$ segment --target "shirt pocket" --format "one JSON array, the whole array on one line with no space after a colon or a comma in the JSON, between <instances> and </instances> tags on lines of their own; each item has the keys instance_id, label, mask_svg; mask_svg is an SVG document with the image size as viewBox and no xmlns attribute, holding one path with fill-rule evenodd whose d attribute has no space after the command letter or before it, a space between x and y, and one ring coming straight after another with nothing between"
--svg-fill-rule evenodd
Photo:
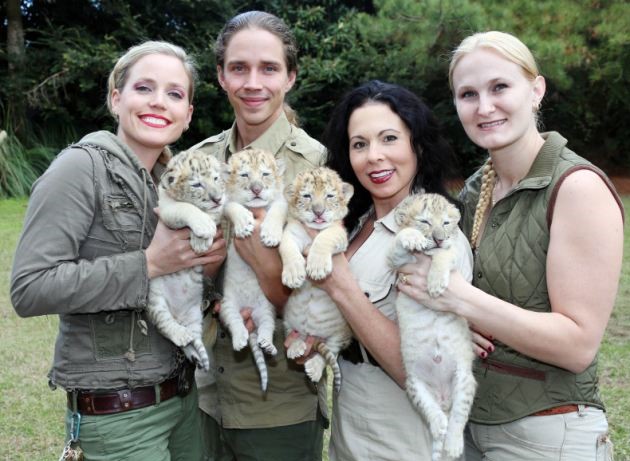
<instances>
[{"instance_id":1,"label":"shirt pocket","mask_svg":"<svg viewBox=\"0 0 630 461\"><path fill-rule=\"evenodd\" d=\"M374 305L380 311L387 317L393 320L397 320L395 305L396 291L391 283L386 283L362 280L358 283L367 297Z\"/></svg>"},{"instance_id":2,"label":"shirt pocket","mask_svg":"<svg viewBox=\"0 0 630 461\"><path fill-rule=\"evenodd\" d=\"M122 358L129 351L131 343L136 355L151 352L150 341L151 327L147 335L143 334L137 324L138 316L132 311L114 311L116 312L94 314L89 316L90 327L92 335L94 353L97 361L116 359Z\"/></svg>"},{"instance_id":3,"label":"shirt pocket","mask_svg":"<svg viewBox=\"0 0 630 461\"><path fill-rule=\"evenodd\" d=\"M142 225L142 218L138 213L131 199L123 194L105 194L102 201L103 224L108 230L118 232L139 232Z\"/></svg>"}]
</instances>

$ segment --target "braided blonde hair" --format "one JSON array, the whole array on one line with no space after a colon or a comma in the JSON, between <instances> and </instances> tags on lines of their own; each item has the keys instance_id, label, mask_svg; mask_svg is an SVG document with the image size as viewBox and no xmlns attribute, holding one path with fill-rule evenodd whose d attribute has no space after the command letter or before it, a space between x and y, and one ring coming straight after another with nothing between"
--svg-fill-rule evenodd
<instances>
[{"instance_id":1,"label":"braided blonde hair","mask_svg":"<svg viewBox=\"0 0 630 461\"><path fill-rule=\"evenodd\" d=\"M479 197L476 207L472 228L470 239L472 250L476 249L481 226L488 206L491 205L493 191L496 180L496 173L493 167L492 160L489 158L483 168L482 178Z\"/></svg>"}]
</instances>

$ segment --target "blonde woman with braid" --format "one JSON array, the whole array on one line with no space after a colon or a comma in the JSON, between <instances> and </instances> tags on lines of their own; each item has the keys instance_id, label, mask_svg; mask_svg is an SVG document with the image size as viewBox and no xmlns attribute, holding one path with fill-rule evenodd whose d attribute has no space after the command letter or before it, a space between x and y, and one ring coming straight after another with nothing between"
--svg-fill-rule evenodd
<instances>
[{"instance_id":1,"label":"blonde woman with braid","mask_svg":"<svg viewBox=\"0 0 630 461\"><path fill-rule=\"evenodd\" d=\"M537 113L545 92L545 83L528 48L518 38L502 32L485 32L467 37L453 53L449 76L458 116L471 141L488 150L489 160L467 181L460 197L465 206L464 230L474 250L474 274L472 286L455 271L443 296L432 300L426 293L427 258L401 269L408 283L398 288L433 309L455 312L467 318L475 330L475 347L479 357L474 366L478 389L466 433L466 460L604 460L612 457L608 426L597 384L597 353L615 301L622 262L624 213L619 197L603 172L567 148L567 141L557 132L540 133L537 128Z\"/></svg>"}]
</instances>

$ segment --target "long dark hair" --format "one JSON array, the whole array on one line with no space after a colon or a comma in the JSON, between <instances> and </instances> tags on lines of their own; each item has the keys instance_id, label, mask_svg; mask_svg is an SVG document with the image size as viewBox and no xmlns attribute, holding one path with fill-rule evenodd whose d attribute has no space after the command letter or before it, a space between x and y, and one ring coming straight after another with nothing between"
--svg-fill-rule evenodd
<instances>
[{"instance_id":1,"label":"long dark hair","mask_svg":"<svg viewBox=\"0 0 630 461\"><path fill-rule=\"evenodd\" d=\"M323 142L327 149L327 166L337 171L343 180L353 185L355 191L349 205L349 212L345 220L347 228L351 231L356 226L360 217L367 212L372 203L371 195L360 183L351 166L349 152L348 122L353 112L369 102L376 102L385 104L398 115L410 131L412 148L417 158L417 170L409 193L422 190L443 195L453 202L457 203L448 193L446 181L455 174L455 158L451 147L441 134L440 126L430 110L417 95L402 86L373 80L350 91L334 109L323 136Z\"/></svg>"}]
</instances>

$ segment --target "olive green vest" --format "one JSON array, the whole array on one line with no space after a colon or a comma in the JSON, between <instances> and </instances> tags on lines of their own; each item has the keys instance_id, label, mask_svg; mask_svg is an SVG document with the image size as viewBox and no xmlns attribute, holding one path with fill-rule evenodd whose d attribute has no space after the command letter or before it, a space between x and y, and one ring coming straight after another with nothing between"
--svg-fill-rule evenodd
<instances>
[{"instance_id":1,"label":"olive green vest","mask_svg":"<svg viewBox=\"0 0 630 461\"><path fill-rule=\"evenodd\" d=\"M555 131L542 135L546 140L526 177L504 198L497 202L491 211L474 258L473 284L482 290L505 301L532 311L551 312L546 281L546 256L549 243L551 218L557 187L567 174L578 169L589 169L602 177L621 206L618 196L603 172L565 147L567 141ZM597 356L584 372L577 374L525 356L504 344L497 342L496 349L487 360L475 360L474 372L478 388L469 420L477 423L498 424L509 422L542 410L566 404L586 404L604 409L598 392ZM482 173L480 169L466 183L461 195L465 208L464 231L469 237L480 187Z\"/></svg>"}]
</instances>

